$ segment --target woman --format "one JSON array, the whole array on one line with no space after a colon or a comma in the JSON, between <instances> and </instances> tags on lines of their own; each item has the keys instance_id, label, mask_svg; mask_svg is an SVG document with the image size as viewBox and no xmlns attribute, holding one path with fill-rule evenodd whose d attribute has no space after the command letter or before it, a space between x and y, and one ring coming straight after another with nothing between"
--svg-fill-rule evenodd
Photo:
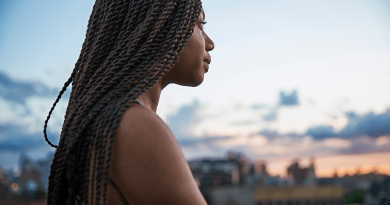
<instances>
[{"instance_id":1,"label":"woman","mask_svg":"<svg viewBox=\"0 0 390 205\"><path fill-rule=\"evenodd\" d=\"M44 133L46 141L57 149L50 170L47 204L189 204L206 204L194 180L178 144L166 124L155 114L161 90L171 83L189 86L196 86L202 83L204 75L208 70L211 59L208 52L214 49L214 44L204 31L205 17L200 0L125 0L119 1L97 0L93 8L81 53L69 80L64 85L45 122ZM48 142L46 134L47 122L58 100L72 81L72 89L58 147Z\"/></svg>"}]
</instances>

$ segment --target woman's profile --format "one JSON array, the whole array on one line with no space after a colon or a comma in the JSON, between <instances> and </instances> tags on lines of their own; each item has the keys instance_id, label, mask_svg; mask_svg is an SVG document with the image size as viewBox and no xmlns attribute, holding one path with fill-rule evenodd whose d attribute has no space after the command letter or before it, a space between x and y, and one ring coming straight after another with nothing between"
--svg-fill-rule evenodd
<instances>
[{"instance_id":1,"label":"woman's profile","mask_svg":"<svg viewBox=\"0 0 390 205\"><path fill-rule=\"evenodd\" d=\"M69 79L65 84L49 113L44 126L45 139L50 145L57 148L52 162L49 179L47 204L83 204L87 205L98 204L146 204L195 205L206 204L196 184L186 161L176 140L165 123L156 115L161 89L172 83L187 86L196 86L202 83L205 74L208 70L211 58L208 52L214 49L214 44L204 31L205 17L200 0L96 0L89 21L85 39L78 59ZM72 89L58 146L51 144L46 135L47 123L55 106L66 89L72 82Z\"/></svg>"}]
</instances>

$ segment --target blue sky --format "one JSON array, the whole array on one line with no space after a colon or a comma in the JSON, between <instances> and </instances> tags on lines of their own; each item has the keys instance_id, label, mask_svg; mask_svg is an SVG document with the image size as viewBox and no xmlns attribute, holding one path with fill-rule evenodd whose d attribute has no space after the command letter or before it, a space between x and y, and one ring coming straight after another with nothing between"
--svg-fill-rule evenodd
<instances>
[{"instance_id":1,"label":"blue sky","mask_svg":"<svg viewBox=\"0 0 390 205\"><path fill-rule=\"evenodd\" d=\"M390 148L390 97L387 93L390 86L390 2L383 0L361 1L357 0L333 1L257 1L203 0L207 20L206 31L217 47L211 52L212 62L203 84L196 88L169 86L163 91L157 113L167 122L181 145L185 156L190 159L206 156L222 156L228 150L244 151L252 160L287 161L294 157L307 158L314 156L321 158L373 153L386 154ZM43 122L59 90L68 78L78 57L85 35L88 19L94 2L90 0L81 1L71 0L65 2L44 0L28 1L0 1L0 93L0 166L16 167L15 161L22 150L38 158L54 150L44 143L42 133ZM67 101L65 97L56 109L52 120L49 125L52 141L57 142ZM387 159L378 160L373 165L390 164ZM332 169L327 165L323 165L324 169ZM290 146L301 147L299 151ZM357 165L351 162L350 167Z\"/></svg>"}]
</instances>

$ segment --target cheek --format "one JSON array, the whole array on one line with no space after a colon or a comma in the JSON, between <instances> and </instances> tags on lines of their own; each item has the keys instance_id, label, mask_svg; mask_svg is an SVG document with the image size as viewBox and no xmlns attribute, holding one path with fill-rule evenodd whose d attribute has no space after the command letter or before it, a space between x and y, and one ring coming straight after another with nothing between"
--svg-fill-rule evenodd
<instances>
[{"instance_id":1,"label":"cheek","mask_svg":"<svg viewBox=\"0 0 390 205\"><path fill-rule=\"evenodd\" d=\"M202 83L205 71L203 63L204 58L205 46L203 36L200 30L195 28L193 34L187 42L185 47L180 54L178 61L173 67L171 73L170 71L171 82L182 85L192 86L196 86Z\"/></svg>"},{"instance_id":2,"label":"cheek","mask_svg":"<svg viewBox=\"0 0 390 205\"><path fill-rule=\"evenodd\" d=\"M203 65L202 60L196 52L192 51L190 52L182 52L178 60L179 60L177 64L175 64L174 68L175 78L177 83L183 85L188 85L199 84L198 81L203 81L204 68L202 68Z\"/></svg>"},{"instance_id":3,"label":"cheek","mask_svg":"<svg viewBox=\"0 0 390 205\"><path fill-rule=\"evenodd\" d=\"M187 43L183 53L183 62L184 60L189 69L196 70L203 67L204 54L205 50L205 45L203 37L200 30L199 29L195 29L192 35Z\"/></svg>"}]
</instances>

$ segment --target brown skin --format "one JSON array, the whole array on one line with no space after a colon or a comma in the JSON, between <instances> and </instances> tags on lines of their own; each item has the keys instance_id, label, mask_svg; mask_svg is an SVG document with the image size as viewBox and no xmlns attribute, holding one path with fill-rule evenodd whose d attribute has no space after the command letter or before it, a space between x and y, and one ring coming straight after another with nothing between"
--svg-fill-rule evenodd
<instances>
[{"instance_id":1,"label":"brown skin","mask_svg":"<svg viewBox=\"0 0 390 205\"><path fill-rule=\"evenodd\" d=\"M186 86L196 86L202 83L205 74L208 70L208 64L212 61L208 52L214 49L214 43L206 34L203 29L204 13L202 12L194 29L193 33L179 57L178 61L167 74L161 77L159 81L147 91L141 95L138 99L143 105L134 104L127 109L122 116L115 136L109 173L109 177L117 187L109 183L107 191L107 201L109 205L129 204L134 205L150 205L154 204L163 205L207 205L199 190L190 170L187 162L176 140L168 127L156 114L158 104L161 91L169 84L173 83Z\"/></svg>"}]
</instances>

